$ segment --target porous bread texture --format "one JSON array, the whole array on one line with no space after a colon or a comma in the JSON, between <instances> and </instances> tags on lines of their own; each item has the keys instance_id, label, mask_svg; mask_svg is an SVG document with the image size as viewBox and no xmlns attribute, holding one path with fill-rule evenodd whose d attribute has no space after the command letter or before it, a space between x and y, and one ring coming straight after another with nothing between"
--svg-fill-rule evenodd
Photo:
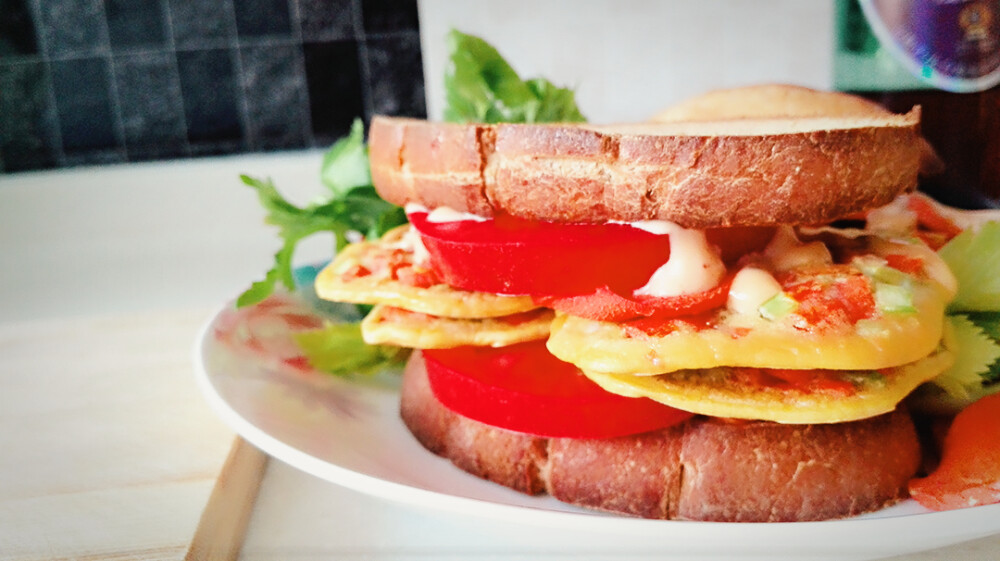
<instances>
[{"instance_id":1,"label":"porous bread texture","mask_svg":"<svg viewBox=\"0 0 1000 561\"><path fill-rule=\"evenodd\" d=\"M645 518L738 522L808 521L841 518L879 509L906 497L905 485L918 469L921 460L919 444L910 416L902 410L863 421L826 425L781 425L763 422L733 422L721 419L697 417L677 426L644 434L601 440L546 438L496 428L462 416L444 407L433 394L419 350L413 354L404 373L401 392L401 414L405 424L423 446L471 474L529 494L547 493L559 500L584 507Z\"/></svg>"},{"instance_id":2,"label":"porous bread texture","mask_svg":"<svg viewBox=\"0 0 1000 561\"><path fill-rule=\"evenodd\" d=\"M919 108L909 114L861 118L753 119L605 126L560 124L540 125L510 124L487 125L442 123L403 118L375 117L372 122L369 139L372 180L381 197L395 204L419 203L432 208L443 206L484 216L505 213L526 218L560 222L667 220L689 228L752 225L822 223L886 203L915 186L920 157Z\"/></svg>"}]
</instances>

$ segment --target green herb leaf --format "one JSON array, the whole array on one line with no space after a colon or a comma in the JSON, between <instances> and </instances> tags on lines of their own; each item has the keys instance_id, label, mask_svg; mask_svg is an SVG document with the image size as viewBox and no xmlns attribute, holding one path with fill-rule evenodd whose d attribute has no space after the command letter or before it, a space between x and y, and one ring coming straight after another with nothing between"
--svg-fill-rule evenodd
<instances>
[{"instance_id":1,"label":"green herb leaf","mask_svg":"<svg viewBox=\"0 0 1000 561\"><path fill-rule=\"evenodd\" d=\"M1000 312L973 312L971 313L961 314L981 330L983 334L993 340L996 345L1000 348ZM984 384L1000 383L1000 359L993 361L985 372L980 374Z\"/></svg>"},{"instance_id":2,"label":"green herb leaf","mask_svg":"<svg viewBox=\"0 0 1000 561\"><path fill-rule=\"evenodd\" d=\"M958 294L949 307L949 311L1000 311L1000 223L990 222L983 225L978 231L966 230L939 250L939 255L943 258L958 280Z\"/></svg>"},{"instance_id":3,"label":"green herb leaf","mask_svg":"<svg viewBox=\"0 0 1000 561\"><path fill-rule=\"evenodd\" d=\"M571 89L557 87L544 78L535 78L526 82L540 103L533 122L539 123L554 122L583 122L587 120L579 110L575 101L575 92Z\"/></svg>"},{"instance_id":4,"label":"green herb leaf","mask_svg":"<svg viewBox=\"0 0 1000 561\"><path fill-rule=\"evenodd\" d=\"M347 228L332 217L319 212L316 206L301 208L287 201L277 190L271 180L261 180L244 175L240 178L245 184L255 189L261 204L267 212L265 223L277 226L282 243L281 248L275 253L273 266L266 274L263 280L256 282L237 298L236 305L240 307L255 304L266 298L273 292L275 285L280 284L289 290L294 290L295 286L292 265L294 250L299 241L315 233L332 230L336 232L338 237L346 237Z\"/></svg>"},{"instance_id":5,"label":"green herb leaf","mask_svg":"<svg viewBox=\"0 0 1000 561\"><path fill-rule=\"evenodd\" d=\"M402 367L411 350L405 348L377 345L369 345L363 341L359 323L330 323L323 328L299 332L294 335L294 339L313 367L319 370L337 375L372 375L387 369Z\"/></svg>"},{"instance_id":6,"label":"green herb leaf","mask_svg":"<svg viewBox=\"0 0 1000 561\"><path fill-rule=\"evenodd\" d=\"M495 123L500 122L525 123L554 122L578 122L586 120L576 105L574 91L557 87L547 80L540 78L524 81L495 48L481 38L452 30L447 38L450 55L445 74L446 106L444 110L444 120L454 122Z\"/></svg>"},{"instance_id":7,"label":"green herb leaf","mask_svg":"<svg viewBox=\"0 0 1000 561\"><path fill-rule=\"evenodd\" d=\"M292 266L295 248L301 240L318 233L331 232L335 238L335 249L340 250L349 243L348 232L357 232L371 239L379 237L390 229L406 222L405 210L381 199L371 185L367 153L363 140L363 127L360 120L356 120L350 135L336 142L324 156L321 174L324 183L330 190L329 198L300 207L286 200L270 180L263 180L243 175L241 181L256 191L259 200L266 212L265 223L278 227L282 245L274 257L274 264L262 280L256 282L236 299L236 306L251 305L261 301L271 294L278 283L290 291L296 289Z\"/></svg>"},{"instance_id":8,"label":"green herb leaf","mask_svg":"<svg viewBox=\"0 0 1000 561\"><path fill-rule=\"evenodd\" d=\"M944 391L952 401L959 403L970 403L985 393L993 393L987 390L990 382L997 375L994 371L1000 358L1000 345L988 331L983 329L982 324L989 324L991 330L996 330L1000 322L1000 314L993 314L991 318L981 317L975 321L965 314L954 314L946 317L945 343L955 356L955 363L946 371L934 379L932 383Z\"/></svg>"}]
</instances>

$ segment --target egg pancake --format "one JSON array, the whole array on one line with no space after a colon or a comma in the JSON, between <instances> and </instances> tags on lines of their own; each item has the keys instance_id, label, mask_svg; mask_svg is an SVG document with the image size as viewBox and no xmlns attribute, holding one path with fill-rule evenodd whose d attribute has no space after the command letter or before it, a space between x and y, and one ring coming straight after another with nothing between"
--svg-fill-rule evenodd
<instances>
[{"instance_id":1,"label":"egg pancake","mask_svg":"<svg viewBox=\"0 0 1000 561\"><path fill-rule=\"evenodd\" d=\"M318 274L315 284L316 295L327 300L360 304L382 304L441 317L460 318L480 318L506 316L537 308L530 297L465 291L437 282L429 271L421 268L414 256L414 250L403 241L409 226L402 226L389 232L377 241L354 243L340 251L333 261Z\"/></svg>"},{"instance_id":2,"label":"egg pancake","mask_svg":"<svg viewBox=\"0 0 1000 561\"><path fill-rule=\"evenodd\" d=\"M779 319L767 319L757 314L741 314L722 308L709 315L660 320L648 319L611 323L560 314L553 323L548 348L557 357L587 371L635 375L655 375L678 370L705 369L726 366L795 369L865 370L892 367L917 361L935 350L942 339L944 310L951 295L934 283L911 279L908 283L912 296L912 308L905 311L877 311L871 316L854 322L838 318L836 313L816 314L815 323L805 324L801 315L793 312Z\"/></svg>"},{"instance_id":3,"label":"egg pancake","mask_svg":"<svg viewBox=\"0 0 1000 561\"><path fill-rule=\"evenodd\" d=\"M479 346L505 346L517 343L546 338L554 314L551 310L540 308L525 312L498 317L477 319L440 317L378 304L361 323L362 335L368 344L386 344L423 349L449 348L468 345Z\"/></svg>"},{"instance_id":4,"label":"egg pancake","mask_svg":"<svg viewBox=\"0 0 1000 561\"><path fill-rule=\"evenodd\" d=\"M609 392L632 397L647 397L675 408L709 416L744 419L755 419L794 424L846 422L871 417L892 411L902 399L922 383L933 378L948 368L954 361L953 353L941 348L925 358L898 367L876 370L808 371L789 373L723 367L694 370L681 370L654 376L637 376L584 371L585 375Z\"/></svg>"}]
</instances>

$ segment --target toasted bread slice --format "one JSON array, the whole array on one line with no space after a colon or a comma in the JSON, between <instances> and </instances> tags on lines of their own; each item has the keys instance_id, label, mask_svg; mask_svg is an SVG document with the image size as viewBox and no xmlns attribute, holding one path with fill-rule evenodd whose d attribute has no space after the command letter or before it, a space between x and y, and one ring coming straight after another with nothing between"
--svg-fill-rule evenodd
<instances>
[{"instance_id":1,"label":"toasted bread slice","mask_svg":"<svg viewBox=\"0 0 1000 561\"><path fill-rule=\"evenodd\" d=\"M401 414L405 424L423 446L474 475L529 494L548 493L559 500L589 508L649 518L744 522L804 521L846 517L882 508L906 496L905 485L919 467L921 451L910 416L901 410L862 421L824 425L784 425L760 421L740 422L700 417L670 428L637 435L597 440L541 437L500 429L459 415L443 406L433 394L420 353L415 352L406 368L401 389Z\"/></svg>"},{"instance_id":2,"label":"toasted bread slice","mask_svg":"<svg viewBox=\"0 0 1000 561\"><path fill-rule=\"evenodd\" d=\"M825 222L892 201L898 194L915 187L920 156L919 108L908 114L839 118L789 118L635 124L611 126L557 124L543 125L506 124L488 125L443 123L401 118L375 117L370 130L370 160L374 185L383 198L398 205L414 202L433 208L443 206L484 216L506 213L527 218L561 222L667 220L688 228Z\"/></svg>"}]
</instances>

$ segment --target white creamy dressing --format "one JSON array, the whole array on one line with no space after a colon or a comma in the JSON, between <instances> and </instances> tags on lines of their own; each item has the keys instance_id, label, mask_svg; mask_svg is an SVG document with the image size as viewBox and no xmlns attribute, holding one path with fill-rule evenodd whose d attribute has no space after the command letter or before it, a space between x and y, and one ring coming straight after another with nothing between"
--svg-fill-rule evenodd
<instances>
[{"instance_id":1,"label":"white creamy dressing","mask_svg":"<svg viewBox=\"0 0 1000 561\"><path fill-rule=\"evenodd\" d=\"M626 225L634 228L648 232L655 235L668 235L675 231L683 228L671 222L660 220L650 220L631 222L613 221L609 223Z\"/></svg>"},{"instance_id":2,"label":"white creamy dressing","mask_svg":"<svg viewBox=\"0 0 1000 561\"><path fill-rule=\"evenodd\" d=\"M414 264L426 266L429 263L430 255L425 247L419 234L414 228L408 227L404 234L396 241L388 246L389 247L402 250L413 255Z\"/></svg>"},{"instance_id":3,"label":"white creamy dressing","mask_svg":"<svg viewBox=\"0 0 1000 561\"><path fill-rule=\"evenodd\" d=\"M759 265L766 265L766 268L758 265L749 265L742 268L735 276L728 293L727 308L735 313L756 315L764 303L782 292L782 287L770 271L785 271L802 267L832 265L833 259L829 248L821 241L804 242L800 240L791 226L781 226L762 252L763 262Z\"/></svg>"},{"instance_id":4,"label":"white creamy dressing","mask_svg":"<svg viewBox=\"0 0 1000 561\"><path fill-rule=\"evenodd\" d=\"M938 283L945 291L949 298L953 298L957 294L958 282L953 272L936 251L921 243L911 243L907 241L897 240L878 239L873 242L872 247L874 253L881 256L894 255L902 255L920 259L923 264L922 271L929 278Z\"/></svg>"},{"instance_id":5,"label":"white creamy dressing","mask_svg":"<svg viewBox=\"0 0 1000 561\"><path fill-rule=\"evenodd\" d=\"M631 224L635 227L657 234L668 234L670 238L670 256L667 262L655 271L645 286L633 291L637 295L666 297L703 292L717 286L726 274L726 267L721 258L717 249L709 243L703 231L686 229L668 221L646 221Z\"/></svg>"},{"instance_id":6,"label":"white creamy dressing","mask_svg":"<svg viewBox=\"0 0 1000 561\"><path fill-rule=\"evenodd\" d=\"M727 302L727 308L735 313L756 315L763 304L782 291L782 287L769 271L755 266L747 266L740 269L734 278L729 290Z\"/></svg>"},{"instance_id":7,"label":"white creamy dressing","mask_svg":"<svg viewBox=\"0 0 1000 561\"><path fill-rule=\"evenodd\" d=\"M764 260L757 265L748 265L739 270L734 278L729 291L727 302L727 308L735 313L757 315L762 305L782 292L782 287L770 271L786 271L801 267L829 265L833 263L833 257L828 247L820 241L801 242L792 226L781 226L761 254Z\"/></svg>"},{"instance_id":8,"label":"white creamy dressing","mask_svg":"<svg viewBox=\"0 0 1000 561\"><path fill-rule=\"evenodd\" d=\"M405 205L404 210L407 215L414 213L427 213L427 221L431 223L441 223L467 221L483 222L489 219L474 214L463 212L444 206L431 210L422 204L410 202ZM415 264L427 266L430 260L430 255L423 243L419 233L411 226L398 243L398 247L413 253Z\"/></svg>"},{"instance_id":9,"label":"white creamy dressing","mask_svg":"<svg viewBox=\"0 0 1000 561\"><path fill-rule=\"evenodd\" d=\"M447 206L443 206L430 210L426 207L418 203L411 203L405 205L404 210L408 215L412 213L422 212L427 213L427 221L431 223L442 223L468 221L483 222L490 219L470 213L459 211Z\"/></svg>"},{"instance_id":10,"label":"white creamy dressing","mask_svg":"<svg viewBox=\"0 0 1000 561\"><path fill-rule=\"evenodd\" d=\"M429 209L425 206L421 204L413 202L405 203L404 210L407 215L420 212L429 213Z\"/></svg>"},{"instance_id":11,"label":"white creamy dressing","mask_svg":"<svg viewBox=\"0 0 1000 561\"><path fill-rule=\"evenodd\" d=\"M804 243L800 241L792 227L788 226L781 226L766 248L763 253L775 270L780 271L786 271L808 265L826 265L834 263L832 256L826 245L819 241Z\"/></svg>"},{"instance_id":12,"label":"white creamy dressing","mask_svg":"<svg viewBox=\"0 0 1000 561\"><path fill-rule=\"evenodd\" d=\"M917 230L918 224L918 214L909 208L907 197L903 196L895 199L887 205L869 211L866 216L866 230L886 235L908 235Z\"/></svg>"},{"instance_id":13,"label":"white creamy dressing","mask_svg":"<svg viewBox=\"0 0 1000 561\"><path fill-rule=\"evenodd\" d=\"M866 219L866 229L880 234L888 239L875 240L873 249L881 255L899 254L919 258L923 263L923 272L930 278L940 284L952 298L957 292L957 280L949 267L934 250L921 243L912 243L910 239L918 229L918 214L908 207L909 197L921 195L908 195L899 197L889 204L869 212ZM945 208L937 203L931 202L938 208Z\"/></svg>"},{"instance_id":14,"label":"white creamy dressing","mask_svg":"<svg viewBox=\"0 0 1000 561\"><path fill-rule=\"evenodd\" d=\"M428 213L427 221L433 223L459 222L463 221L486 222L488 218L470 213L458 211L447 207L439 207Z\"/></svg>"}]
</instances>

